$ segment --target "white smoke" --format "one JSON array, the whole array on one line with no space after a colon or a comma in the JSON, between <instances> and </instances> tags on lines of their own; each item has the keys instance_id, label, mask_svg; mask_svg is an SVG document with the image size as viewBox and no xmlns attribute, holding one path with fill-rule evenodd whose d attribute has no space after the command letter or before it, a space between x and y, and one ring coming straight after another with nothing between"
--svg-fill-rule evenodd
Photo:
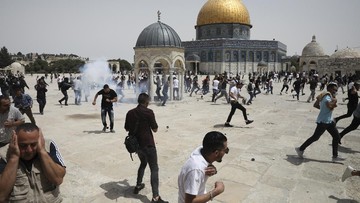
<instances>
[{"instance_id":1,"label":"white smoke","mask_svg":"<svg viewBox=\"0 0 360 203\"><path fill-rule=\"evenodd\" d=\"M82 67L80 68L81 74L81 79L83 84L87 84L91 86L96 89L100 90L103 86L104 84L108 84L111 88L115 88L117 83L112 80L113 76L108 63L106 60L97 60L86 64Z\"/></svg>"}]
</instances>

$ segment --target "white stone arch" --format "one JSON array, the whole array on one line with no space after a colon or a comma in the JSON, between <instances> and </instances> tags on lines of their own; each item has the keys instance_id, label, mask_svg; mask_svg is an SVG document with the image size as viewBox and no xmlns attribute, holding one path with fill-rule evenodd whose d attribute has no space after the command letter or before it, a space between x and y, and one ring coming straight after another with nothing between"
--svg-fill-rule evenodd
<instances>
[{"instance_id":1,"label":"white stone arch","mask_svg":"<svg viewBox=\"0 0 360 203\"><path fill-rule=\"evenodd\" d=\"M156 47L154 48L134 48L135 52L135 75L141 71L148 71L149 75L148 82L148 91L149 95L153 100L155 93L154 79L156 72L157 68L156 66L160 63L162 67L162 73L168 75L172 75L176 66L174 66L175 62L179 60L182 61L176 63L181 64L181 68L178 72L183 75L185 71L184 48L164 47ZM173 96L173 80L170 76L170 87L169 89L170 93L169 100L172 100ZM141 61L145 61L147 65L146 67L140 67ZM183 87L183 80L180 80L179 86ZM182 99L182 91L179 91L180 95L179 99Z\"/></svg>"}]
</instances>

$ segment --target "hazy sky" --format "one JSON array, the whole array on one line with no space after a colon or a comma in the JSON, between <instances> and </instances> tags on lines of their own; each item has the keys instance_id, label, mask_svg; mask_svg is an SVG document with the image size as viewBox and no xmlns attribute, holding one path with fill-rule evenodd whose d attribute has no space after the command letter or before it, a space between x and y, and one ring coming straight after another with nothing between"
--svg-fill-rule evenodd
<instances>
[{"instance_id":1,"label":"hazy sky","mask_svg":"<svg viewBox=\"0 0 360 203\"><path fill-rule=\"evenodd\" d=\"M104 58L109 59L125 59L133 63L134 48L138 37L144 28L153 23L157 22L157 10L161 11L161 21L170 26L177 32L183 42L195 39L195 26L198 13L207 0L52 0L0 0L0 47L6 46L10 53L22 52L24 54L32 52L42 53L65 54L75 54L92 59ZM287 45L287 55L301 54L303 47L316 35L317 41L323 48L326 54L331 55L338 45L340 50L347 47L360 48L360 0L242 0L250 14L250 19L253 26L251 30L251 40L270 40L275 39Z\"/></svg>"}]
</instances>

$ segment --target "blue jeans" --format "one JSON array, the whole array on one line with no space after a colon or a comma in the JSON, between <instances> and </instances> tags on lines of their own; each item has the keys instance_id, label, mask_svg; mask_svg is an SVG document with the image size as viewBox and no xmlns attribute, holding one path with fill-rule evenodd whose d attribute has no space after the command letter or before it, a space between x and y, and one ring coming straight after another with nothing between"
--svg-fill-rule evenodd
<instances>
[{"instance_id":1,"label":"blue jeans","mask_svg":"<svg viewBox=\"0 0 360 203\"><path fill-rule=\"evenodd\" d=\"M101 116L102 122L104 127L107 127L106 118L106 114L110 115L109 116L110 122L110 130L113 129L114 125L114 112L112 108L105 108L101 109Z\"/></svg>"},{"instance_id":2,"label":"blue jeans","mask_svg":"<svg viewBox=\"0 0 360 203\"><path fill-rule=\"evenodd\" d=\"M77 105L81 103L81 99L82 93L81 95L81 90L74 90L75 96L75 104L77 104Z\"/></svg>"},{"instance_id":3,"label":"blue jeans","mask_svg":"<svg viewBox=\"0 0 360 203\"><path fill-rule=\"evenodd\" d=\"M300 150L303 151L310 145L314 142L318 140L320 137L325 131L325 130L329 132L331 135L333 139L332 140L332 151L333 157L337 157L338 155L338 145L340 138L339 132L338 131L334 122L333 122L329 124L321 123L317 123L317 126L313 135L309 138L300 146Z\"/></svg>"},{"instance_id":4,"label":"blue jeans","mask_svg":"<svg viewBox=\"0 0 360 203\"><path fill-rule=\"evenodd\" d=\"M249 91L248 93L250 96L249 100L247 101L247 105L251 104L252 102L252 98L253 100L254 95L252 91Z\"/></svg>"},{"instance_id":5,"label":"blue jeans","mask_svg":"<svg viewBox=\"0 0 360 203\"><path fill-rule=\"evenodd\" d=\"M138 170L137 177L137 185L141 184L143 179L145 169L147 165L148 163L151 171L150 179L152 190L153 197L155 197L159 196L159 180L158 176L159 170L157 158L157 152L156 148L152 146L147 146L149 147L141 148L137 153L139 158L141 162Z\"/></svg>"}]
</instances>

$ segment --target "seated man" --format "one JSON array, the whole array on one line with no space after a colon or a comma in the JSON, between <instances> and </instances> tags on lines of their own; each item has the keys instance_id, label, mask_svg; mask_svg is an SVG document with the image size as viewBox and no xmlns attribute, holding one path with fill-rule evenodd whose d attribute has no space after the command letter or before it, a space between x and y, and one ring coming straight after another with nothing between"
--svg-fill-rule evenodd
<instances>
[{"instance_id":1,"label":"seated man","mask_svg":"<svg viewBox=\"0 0 360 203\"><path fill-rule=\"evenodd\" d=\"M7 146L0 148L0 202L16 201L37 202L61 202L62 198L60 196L59 186L63 181L66 172L64 163L56 145L52 140L45 140L41 131L34 123L25 123L20 125L19 125L13 133L10 143Z\"/></svg>"}]
</instances>

